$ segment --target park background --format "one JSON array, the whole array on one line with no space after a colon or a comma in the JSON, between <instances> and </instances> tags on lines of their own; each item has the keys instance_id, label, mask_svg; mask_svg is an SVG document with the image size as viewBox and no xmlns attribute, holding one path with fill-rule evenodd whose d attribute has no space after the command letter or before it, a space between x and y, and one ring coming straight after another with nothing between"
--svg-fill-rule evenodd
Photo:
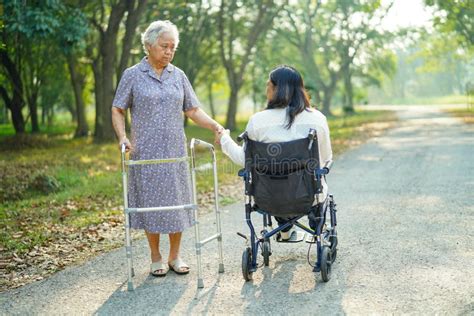
<instances>
[{"instance_id":1,"label":"park background","mask_svg":"<svg viewBox=\"0 0 474 316\"><path fill-rule=\"evenodd\" d=\"M426 106L441 104L459 104L453 112L472 123L474 72L474 2L469 0L381 1L336 0L324 1L133 1L25 1L5 0L0 6L1 21L0 114L0 286L2 290L32 282L98 253L121 245L123 237L122 192L119 170L120 158L112 127L110 110L115 90L123 70L144 58L139 36L151 21L165 18L176 24L180 32L180 43L173 62L185 72L196 91L205 111L229 128L234 136L244 129L249 116L265 107L265 84L270 70L280 64L291 64L302 73L313 105L328 116L334 150L336 154L396 124L396 117L388 111L365 111L366 104L420 104ZM222 204L234 203L242 196L236 166L218 152ZM198 180L202 212L212 203L210 172L201 174ZM211 141L212 134L183 119L189 139L196 137Z\"/></svg>"}]
</instances>

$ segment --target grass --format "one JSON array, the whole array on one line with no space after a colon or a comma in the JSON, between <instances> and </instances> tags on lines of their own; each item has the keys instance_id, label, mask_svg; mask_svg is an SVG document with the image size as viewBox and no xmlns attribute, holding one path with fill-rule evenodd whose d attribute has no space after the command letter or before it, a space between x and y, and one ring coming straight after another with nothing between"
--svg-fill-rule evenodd
<instances>
[{"instance_id":1,"label":"grass","mask_svg":"<svg viewBox=\"0 0 474 316\"><path fill-rule=\"evenodd\" d=\"M18 147L17 139L10 137L5 126L0 127L0 131L6 133L0 136L1 143L0 176L2 180L0 186L0 250L4 253L26 253L34 247L43 245L59 237L57 232L52 228L58 225L79 228L83 228L106 221L110 218L121 215L122 195L119 152L116 144L94 144L91 139L70 139L73 128L65 125L57 128L58 133L27 136L21 141L25 144L19 149L12 149ZM366 124L394 120L394 116L391 112L377 111L362 111L350 116L337 115L329 119L333 149L337 153L346 149L351 144L348 140L361 139L367 136L367 129L360 128ZM222 184L236 182L238 166L234 165L221 151L217 149L219 183ZM211 169L197 174L198 193L209 192L213 187ZM193 137L213 143L213 137L210 132L191 124L186 129L188 141ZM210 162L210 155L204 150L198 150L197 155L198 164ZM246 122L238 122L238 131L232 132L233 139L245 128ZM220 204L227 204L235 202L232 198L223 196Z\"/></svg>"},{"instance_id":2,"label":"grass","mask_svg":"<svg viewBox=\"0 0 474 316\"><path fill-rule=\"evenodd\" d=\"M467 106L464 108L452 109L448 110L448 112L455 116L463 119L465 123L472 124L474 124L474 105L469 105L471 106Z\"/></svg>"},{"instance_id":3,"label":"grass","mask_svg":"<svg viewBox=\"0 0 474 316\"><path fill-rule=\"evenodd\" d=\"M428 97L409 97L401 98L397 99L397 98L392 99L388 102L389 104L406 105L433 105L456 104L467 104L469 98L465 95L446 95L448 96Z\"/></svg>"}]
</instances>

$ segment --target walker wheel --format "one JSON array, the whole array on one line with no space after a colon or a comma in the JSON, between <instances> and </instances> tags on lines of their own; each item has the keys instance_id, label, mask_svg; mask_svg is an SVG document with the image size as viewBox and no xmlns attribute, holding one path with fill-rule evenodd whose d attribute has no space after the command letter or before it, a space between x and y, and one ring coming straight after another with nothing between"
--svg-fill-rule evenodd
<instances>
[{"instance_id":1,"label":"walker wheel","mask_svg":"<svg viewBox=\"0 0 474 316\"><path fill-rule=\"evenodd\" d=\"M265 240L262 245L262 255L264 258L264 264L265 266L269 266L270 259L269 258L271 254L270 240Z\"/></svg>"},{"instance_id":2,"label":"walker wheel","mask_svg":"<svg viewBox=\"0 0 474 316\"><path fill-rule=\"evenodd\" d=\"M247 247L244 251L242 257L242 269L243 279L244 277L245 281L249 281L252 280L252 273L254 273L249 270L251 270L252 260L252 252L250 247Z\"/></svg>"},{"instance_id":3,"label":"walker wheel","mask_svg":"<svg viewBox=\"0 0 474 316\"><path fill-rule=\"evenodd\" d=\"M324 282L328 282L331 276L331 267L332 263L331 252L330 248L327 246L323 246L321 250L321 273L322 279Z\"/></svg>"}]
</instances>

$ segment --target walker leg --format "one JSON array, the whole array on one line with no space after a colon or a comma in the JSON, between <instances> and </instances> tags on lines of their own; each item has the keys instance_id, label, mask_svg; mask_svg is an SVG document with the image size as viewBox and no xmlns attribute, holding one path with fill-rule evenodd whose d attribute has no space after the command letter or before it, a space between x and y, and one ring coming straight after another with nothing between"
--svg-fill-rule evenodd
<instances>
[{"instance_id":1,"label":"walker leg","mask_svg":"<svg viewBox=\"0 0 474 316\"><path fill-rule=\"evenodd\" d=\"M224 273L223 253L222 238L221 223L219 206L218 183L217 166L215 152L213 151L213 161L214 183L214 188L215 208L216 220L217 232L219 235L218 239L217 237L218 244L219 264L219 268L218 273Z\"/></svg>"},{"instance_id":2,"label":"walker leg","mask_svg":"<svg viewBox=\"0 0 474 316\"><path fill-rule=\"evenodd\" d=\"M126 248L126 254L128 270L128 291L133 291L133 281L132 279L134 275L134 272L132 260L132 250L130 233L129 220L130 214L126 214L125 232L126 234L126 245L125 250Z\"/></svg>"},{"instance_id":3,"label":"walker leg","mask_svg":"<svg viewBox=\"0 0 474 316\"><path fill-rule=\"evenodd\" d=\"M198 289L200 289L204 288L204 283L202 278L199 278L198 281L198 286L197 284Z\"/></svg>"},{"instance_id":4,"label":"walker leg","mask_svg":"<svg viewBox=\"0 0 474 316\"><path fill-rule=\"evenodd\" d=\"M202 277L201 256L200 231L199 233L199 223L197 219L197 206L195 209L195 217L196 221L195 226L195 230L196 250L197 265L198 275L198 283L197 285L198 289L204 287L204 285Z\"/></svg>"}]
</instances>

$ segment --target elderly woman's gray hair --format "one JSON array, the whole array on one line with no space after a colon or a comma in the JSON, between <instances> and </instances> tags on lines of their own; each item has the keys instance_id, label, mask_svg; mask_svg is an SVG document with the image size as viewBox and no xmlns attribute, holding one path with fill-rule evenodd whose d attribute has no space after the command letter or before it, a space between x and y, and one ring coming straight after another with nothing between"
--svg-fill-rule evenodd
<instances>
[{"instance_id":1,"label":"elderly woman's gray hair","mask_svg":"<svg viewBox=\"0 0 474 316\"><path fill-rule=\"evenodd\" d=\"M156 45L158 39L163 33L167 33L172 35L175 39L175 46L177 49L179 42L179 33L177 27L173 23L168 20L162 20L152 22L141 36L142 43L144 51L148 56L148 51L146 47L148 45L152 46Z\"/></svg>"}]
</instances>

